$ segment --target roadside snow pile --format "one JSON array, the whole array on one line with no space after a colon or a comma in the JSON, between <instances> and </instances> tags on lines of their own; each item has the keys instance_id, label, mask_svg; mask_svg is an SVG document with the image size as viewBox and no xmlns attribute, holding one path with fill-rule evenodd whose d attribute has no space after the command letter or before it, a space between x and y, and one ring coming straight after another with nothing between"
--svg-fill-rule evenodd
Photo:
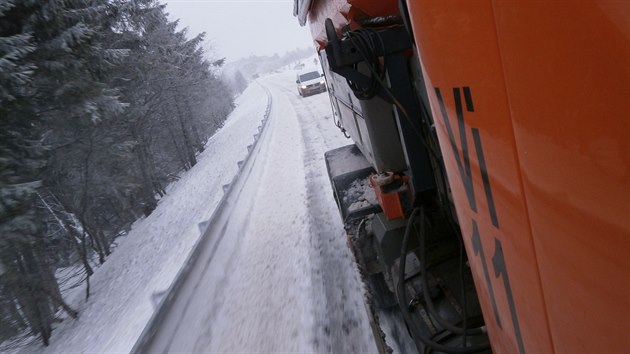
<instances>
[{"instance_id":1,"label":"roadside snow pile","mask_svg":"<svg viewBox=\"0 0 630 354\"><path fill-rule=\"evenodd\" d=\"M180 180L171 184L166 195L151 215L134 223L131 230L126 237L121 237L117 249L95 273L91 280L91 295L89 301L85 302L85 293L82 287L67 296L67 302L80 311L78 320L67 319L54 329L49 347L34 344L24 349L24 352L59 353L129 352L151 316L161 295L170 285L200 234L198 224L208 219L222 196L222 186L230 182L237 171L237 162L243 159L264 114L267 102L267 95L261 86L253 83L236 101L237 107L229 117L223 128L208 141L205 151L199 156L197 165L182 175Z\"/></svg>"}]
</instances>

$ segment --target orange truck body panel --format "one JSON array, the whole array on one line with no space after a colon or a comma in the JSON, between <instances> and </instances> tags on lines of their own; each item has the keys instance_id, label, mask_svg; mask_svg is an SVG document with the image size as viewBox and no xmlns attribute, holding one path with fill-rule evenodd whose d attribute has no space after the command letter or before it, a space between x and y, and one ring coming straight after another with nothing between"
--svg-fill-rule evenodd
<instances>
[{"instance_id":1,"label":"orange truck body panel","mask_svg":"<svg viewBox=\"0 0 630 354\"><path fill-rule=\"evenodd\" d=\"M459 220L493 348L496 353L627 353L630 348L630 87L630 1L514 1L510 0L448 1L408 1L411 22Z\"/></svg>"},{"instance_id":2,"label":"orange truck body panel","mask_svg":"<svg viewBox=\"0 0 630 354\"><path fill-rule=\"evenodd\" d=\"M630 349L630 107L630 0L533 1L493 0L416 0L407 2L414 37L458 217L494 353L627 353ZM310 30L321 49L325 44L324 20L331 17L339 34L344 26L356 29L362 16L398 15L398 1L313 1L309 13Z\"/></svg>"}]
</instances>

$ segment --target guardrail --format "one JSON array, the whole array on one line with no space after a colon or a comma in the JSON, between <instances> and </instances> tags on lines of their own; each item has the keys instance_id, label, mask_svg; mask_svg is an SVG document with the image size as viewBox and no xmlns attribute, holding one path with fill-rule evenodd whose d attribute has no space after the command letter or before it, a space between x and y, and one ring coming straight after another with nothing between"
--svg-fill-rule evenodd
<instances>
[{"instance_id":1,"label":"guardrail","mask_svg":"<svg viewBox=\"0 0 630 354\"><path fill-rule=\"evenodd\" d=\"M173 282L166 292L166 295L158 305L151 318L133 347L130 353L145 353L147 347L152 341L159 328L176 298L179 291L193 269L202 252L210 243L213 232L212 232L221 216L230 197L237 185L241 182L241 178L248 178L242 173L251 169L250 163L263 132L266 126L270 115L272 103L271 95L268 89L261 85L267 94L267 104L265 112L257 133L255 134L253 143L247 147L248 152L245 158L238 162L238 171L232 179L230 183L223 186L223 195L210 217L208 221L200 223L200 225L205 225L205 229L195 244L184 264L177 274ZM244 183L240 183L241 187Z\"/></svg>"}]
</instances>

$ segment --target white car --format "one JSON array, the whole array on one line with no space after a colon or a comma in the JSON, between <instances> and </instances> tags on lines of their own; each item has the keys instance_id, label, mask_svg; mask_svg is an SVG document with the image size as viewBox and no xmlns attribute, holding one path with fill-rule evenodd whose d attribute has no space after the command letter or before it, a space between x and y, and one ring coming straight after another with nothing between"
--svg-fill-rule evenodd
<instances>
[{"instance_id":1,"label":"white car","mask_svg":"<svg viewBox=\"0 0 630 354\"><path fill-rule=\"evenodd\" d=\"M325 81L324 76L317 71L311 71L307 72L304 72L297 75L296 82L299 95L304 97L309 95L326 91L326 85Z\"/></svg>"}]
</instances>

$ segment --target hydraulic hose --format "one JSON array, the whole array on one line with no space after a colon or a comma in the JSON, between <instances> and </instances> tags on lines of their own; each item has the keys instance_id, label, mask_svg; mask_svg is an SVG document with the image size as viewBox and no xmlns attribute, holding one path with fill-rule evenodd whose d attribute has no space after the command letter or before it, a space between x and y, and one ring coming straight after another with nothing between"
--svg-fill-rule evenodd
<instances>
[{"instance_id":1,"label":"hydraulic hose","mask_svg":"<svg viewBox=\"0 0 630 354\"><path fill-rule=\"evenodd\" d=\"M454 333L466 335L469 334L482 334L484 331L484 327L480 327L469 329L456 326L443 319L437 311L429 294L430 293L424 289L428 289L428 275L426 265L426 238L421 230L420 241L420 263L422 275L421 279L424 299L429 312L438 323L444 328ZM423 225L423 220L421 220L421 225Z\"/></svg>"},{"instance_id":2,"label":"hydraulic hose","mask_svg":"<svg viewBox=\"0 0 630 354\"><path fill-rule=\"evenodd\" d=\"M468 332L467 321L468 316L467 311L467 299L465 286L464 269L464 247L463 242L461 238L459 238L459 255L460 259L459 270L461 292L462 306L462 324L464 331L462 338L462 345L466 347L467 341L467 336Z\"/></svg>"},{"instance_id":3,"label":"hydraulic hose","mask_svg":"<svg viewBox=\"0 0 630 354\"><path fill-rule=\"evenodd\" d=\"M426 336L417 328L416 323L412 320L411 315L407 306L406 292L404 287L405 275L405 266L408 249L409 238L414 221L419 212L421 216L420 225L420 237L424 240L424 207L422 206L419 208L415 208L410 215L409 220L406 226L401 247L399 263L399 274L397 288L397 294L399 302L399 306L408 325L412 327L414 333L413 337L426 346L434 350L452 354L469 354L489 349L489 345L483 345L468 347L453 347L444 345L434 341ZM425 278L425 272L421 276Z\"/></svg>"}]
</instances>

